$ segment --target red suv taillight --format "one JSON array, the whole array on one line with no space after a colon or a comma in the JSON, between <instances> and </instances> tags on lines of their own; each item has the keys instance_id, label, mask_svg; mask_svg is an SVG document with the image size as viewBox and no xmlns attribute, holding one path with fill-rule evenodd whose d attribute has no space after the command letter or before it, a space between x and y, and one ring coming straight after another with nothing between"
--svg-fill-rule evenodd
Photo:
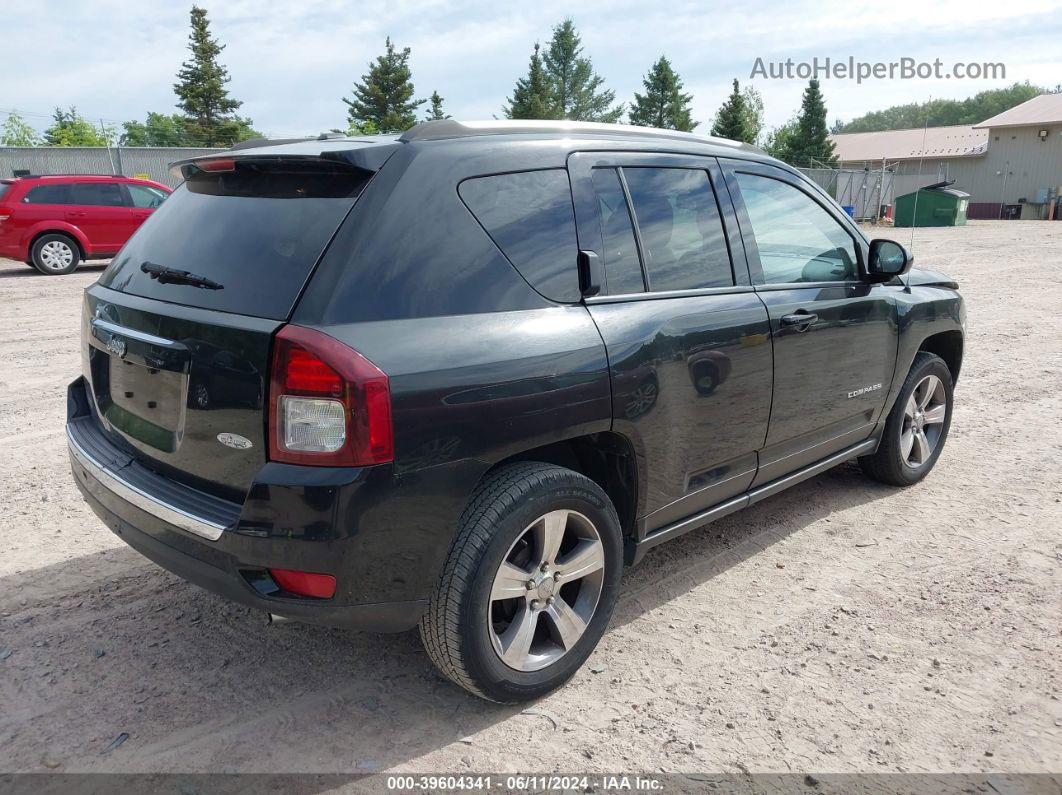
<instances>
[{"instance_id":1,"label":"red suv taillight","mask_svg":"<svg viewBox=\"0 0 1062 795\"><path fill-rule=\"evenodd\" d=\"M388 376L360 354L324 333L288 324L276 334L272 359L268 428L270 461L323 466L366 466L393 461L393 434Z\"/></svg>"}]
</instances>

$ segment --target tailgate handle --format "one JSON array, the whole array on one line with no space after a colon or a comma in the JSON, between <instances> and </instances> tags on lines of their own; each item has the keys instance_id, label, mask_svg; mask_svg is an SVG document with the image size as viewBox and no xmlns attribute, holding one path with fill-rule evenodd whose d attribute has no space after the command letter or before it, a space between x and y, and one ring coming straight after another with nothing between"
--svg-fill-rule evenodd
<instances>
[{"instance_id":1,"label":"tailgate handle","mask_svg":"<svg viewBox=\"0 0 1062 795\"><path fill-rule=\"evenodd\" d=\"M129 342L166 352L161 356L141 351L140 355L145 359L145 365L154 369L185 372L189 353L188 349L184 344L145 332L124 327L98 317L91 320L92 336L102 343L103 347L120 358L125 358Z\"/></svg>"}]
</instances>

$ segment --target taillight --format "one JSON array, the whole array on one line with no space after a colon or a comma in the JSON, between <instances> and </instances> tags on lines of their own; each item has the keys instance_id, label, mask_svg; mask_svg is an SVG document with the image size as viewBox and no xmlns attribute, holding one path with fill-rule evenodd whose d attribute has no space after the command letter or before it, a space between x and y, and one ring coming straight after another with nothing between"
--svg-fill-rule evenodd
<instances>
[{"instance_id":1,"label":"taillight","mask_svg":"<svg viewBox=\"0 0 1062 795\"><path fill-rule=\"evenodd\" d=\"M6 208L0 208L0 222L8 220L11 216L11 211Z\"/></svg>"},{"instance_id":2,"label":"taillight","mask_svg":"<svg viewBox=\"0 0 1062 795\"><path fill-rule=\"evenodd\" d=\"M388 376L360 354L324 333L298 326L289 325L282 328L275 337L271 371L269 421L269 457L273 461L324 466L367 466L393 461L393 434Z\"/></svg>"},{"instance_id":3,"label":"taillight","mask_svg":"<svg viewBox=\"0 0 1062 795\"><path fill-rule=\"evenodd\" d=\"M217 172L234 171L236 166L234 158L216 158L218 159L200 160L194 161L193 164L200 169L207 172Z\"/></svg>"}]
</instances>

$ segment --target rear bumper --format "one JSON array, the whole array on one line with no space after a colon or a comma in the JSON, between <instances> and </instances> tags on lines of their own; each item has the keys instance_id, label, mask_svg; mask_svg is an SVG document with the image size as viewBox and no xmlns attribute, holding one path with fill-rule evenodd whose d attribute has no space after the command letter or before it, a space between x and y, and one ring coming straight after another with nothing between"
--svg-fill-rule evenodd
<instances>
[{"instance_id":1,"label":"rear bumper","mask_svg":"<svg viewBox=\"0 0 1062 795\"><path fill-rule=\"evenodd\" d=\"M274 614L304 622L381 632L397 632L415 628L426 606L427 583L404 581L404 561L384 556L365 560L366 540L374 538L366 532L325 534L314 520L321 514L303 509L303 521L311 524L306 533L287 531L282 538L265 530L259 518L266 509L288 521L285 511L299 512L300 501L291 502L291 492L303 494L309 490L305 483L295 483L289 489L273 482L257 490L275 498L275 504L263 505L262 497L254 497L258 483L242 506L195 490L153 472L132 460L105 438L91 413L85 411L83 381L72 383L67 428L69 454L74 478L88 505L118 537L153 562L187 580L231 600ZM282 592L268 574L269 567L334 574L338 585L335 599L306 599ZM418 597L378 601L358 600L358 595L378 590L414 594ZM360 572L367 568L378 572L379 582L387 581L392 587L380 589L366 583ZM336 503L329 512L337 516L340 499L352 487L324 488Z\"/></svg>"}]
</instances>

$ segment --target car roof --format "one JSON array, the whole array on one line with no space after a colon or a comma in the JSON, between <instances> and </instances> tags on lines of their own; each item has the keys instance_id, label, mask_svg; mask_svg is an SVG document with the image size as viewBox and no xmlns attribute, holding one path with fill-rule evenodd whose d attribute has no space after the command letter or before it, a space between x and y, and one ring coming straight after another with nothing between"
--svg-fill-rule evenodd
<instances>
[{"instance_id":1,"label":"car roof","mask_svg":"<svg viewBox=\"0 0 1062 795\"><path fill-rule=\"evenodd\" d=\"M380 164L390 153L401 145L428 145L435 142L465 140L475 146L477 141L508 139L515 141L577 139L582 142L641 144L654 150L667 149L703 155L731 156L738 153L746 157L774 161L762 150L750 144L717 137L671 130L625 125L588 122L520 120L461 121L446 119L419 123L400 135L349 136L341 134L327 134L312 138L275 140L260 139L243 142L226 151L200 155L172 163L171 172L179 174L181 167L197 161L228 157L249 158L268 156L291 157L320 157L343 160L371 168Z\"/></svg>"}]
</instances>

